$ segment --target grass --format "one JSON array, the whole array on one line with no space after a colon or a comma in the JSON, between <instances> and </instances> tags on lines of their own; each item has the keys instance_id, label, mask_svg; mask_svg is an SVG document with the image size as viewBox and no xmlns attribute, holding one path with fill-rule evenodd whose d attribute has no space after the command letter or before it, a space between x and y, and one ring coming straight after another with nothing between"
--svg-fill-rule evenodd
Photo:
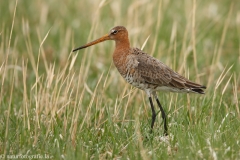
<instances>
[{"instance_id":1,"label":"grass","mask_svg":"<svg viewBox=\"0 0 240 160\"><path fill-rule=\"evenodd\" d=\"M240 85L240 27L240 3L236 1L178 1L161 0L145 1L115 1L105 0L97 2L84 0L80 1L73 0L65 1L6 1L2 0L0 8L1 19L0 25L0 113L0 158L11 159L15 158L36 159L44 158L49 159L214 159L240 159L239 99ZM170 136L168 140L162 138L163 128L161 117L157 117L153 135L149 134L151 117L151 109L147 98L143 91L133 88L122 79L112 63L113 42L106 42L72 54L72 49L101 36L115 25L125 25L129 31L129 36L132 46L141 48L149 35L144 51L157 58L191 80L207 85L206 95L193 95L166 93L159 93L159 98L168 116Z\"/></svg>"}]
</instances>

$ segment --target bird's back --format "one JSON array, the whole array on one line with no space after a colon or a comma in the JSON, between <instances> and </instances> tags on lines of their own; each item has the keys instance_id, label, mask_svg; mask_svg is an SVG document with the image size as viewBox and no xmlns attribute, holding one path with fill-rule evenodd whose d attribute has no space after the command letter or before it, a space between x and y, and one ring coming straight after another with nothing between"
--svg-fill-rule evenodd
<instances>
[{"instance_id":1,"label":"bird's back","mask_svg":"<svg viewBox=\"0 0 240 160\"><path fill-rule=\"evenodd\" d=\"M197 93L204 94L204 90L206 87L199 84L193 82L182 76L157 59L145 53L141 50L137 48L132 48L127 52L129 52L124 60L125 65L122 65L124 69L120 69L118 65L115 64L119 71L126 81L134 86L143 90L157 91L160 90L166 91L175 92Z\"/></svg>"}]
</instances>

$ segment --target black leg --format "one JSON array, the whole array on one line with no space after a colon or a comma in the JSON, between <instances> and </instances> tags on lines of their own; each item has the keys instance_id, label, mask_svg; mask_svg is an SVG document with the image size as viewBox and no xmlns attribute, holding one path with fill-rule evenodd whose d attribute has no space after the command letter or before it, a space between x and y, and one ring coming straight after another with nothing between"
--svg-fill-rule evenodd
<instances>
[{"instance_id":1,"label":"black leg","mask_svg":"<svg viewBox=\"0 0 240 160\"><path fill-rule=\"evenodd\" d=\"M152 115L151 129L151 133L152 132L154 124L156 118L156 114L153 104L152 99L153 98L149 97L150 105L151 105Z\"/></svg>"},{"instance_id":2,"label":"black leg","mask_svg":"<svg viewBox=\"0 0 240 160\"><path fill-rule=\"evenodd\" d=\"M162 106L161 106L160 102L156 96L156 100L159 107L161 111L162 118L164 122L164 135L167 136L168 134L167 122L167 118Z\"/></svg>"}]
</instances>

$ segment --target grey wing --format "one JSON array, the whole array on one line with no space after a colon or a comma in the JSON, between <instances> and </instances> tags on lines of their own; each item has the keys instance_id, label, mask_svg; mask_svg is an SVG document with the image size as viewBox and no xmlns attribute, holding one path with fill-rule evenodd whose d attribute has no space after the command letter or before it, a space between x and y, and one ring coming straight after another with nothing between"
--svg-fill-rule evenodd
<instances>
[{"instance_id":1,"label":"grey wing","mask_svg":"<svg viewBox=\"0 0 240 160\"><path fill-rule=\"evenodd\" d=\"M200 93L204 93L204 91L200 89L203 88L207 88L201 85L193 82L192 82L186 78L175 72L170 68L166 65L157 59L148 55L148 54L141 52L141 53L135 56L136 60L138 61L138 65L135 68L139 75L145 82L146 83L152 84L160 87L161 86L166 86L181 89L179 90L189 89L193 91L194 92ZM138 49L138 54L141 50Z\"/></svg>"},{"instance_id":2,"label":"grey wing","mask_svg":"<svg viewBox=\"0 0 240 160\"><path fill-rule=\"evenodd\" d=\"M141 54L143 55L137 57L138 65L136 68L138 72L145 81L146 82L150 84L155 84L161 86L167 86L171 85L172 77L174 72L168 67L164 64L158 60L145 54Z\"/></svg>"}]
</instances>

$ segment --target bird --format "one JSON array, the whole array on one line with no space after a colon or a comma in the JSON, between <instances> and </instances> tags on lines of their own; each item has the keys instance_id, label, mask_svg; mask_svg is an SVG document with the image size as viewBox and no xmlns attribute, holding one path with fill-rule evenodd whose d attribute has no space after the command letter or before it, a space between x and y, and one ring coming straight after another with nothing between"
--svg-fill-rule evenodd
<instances>
[{"instance_id":1,"label":"bird","mask_svg":"<svg viewBox=\"0 0 240 160\"><path fill-rule=\"evenodd\" d=\"M174 71L169 67L159 60L149 55L140 49L131 47L128 35L127 29L123 26L117 26L112 28L109 32L100 38L97 39L82 46L72 50L74 52L88 47L104 41L111 40L115 41L115 49L112 56L113 62L120 74L127 82L133 86L146 92L149 100L152 113L151 126L151 132L152 132L156 118L157 114L154 107L152 97L154 97L160 110L163 121L164 132L163 132L166 137L169 133L168 132L167 117L165 112L159 100L157 95L157 91L162 91L182 93L190 93L205 94L204 92L205 86L191 81L178 73Z\"/></svg>"}]
</instances>

